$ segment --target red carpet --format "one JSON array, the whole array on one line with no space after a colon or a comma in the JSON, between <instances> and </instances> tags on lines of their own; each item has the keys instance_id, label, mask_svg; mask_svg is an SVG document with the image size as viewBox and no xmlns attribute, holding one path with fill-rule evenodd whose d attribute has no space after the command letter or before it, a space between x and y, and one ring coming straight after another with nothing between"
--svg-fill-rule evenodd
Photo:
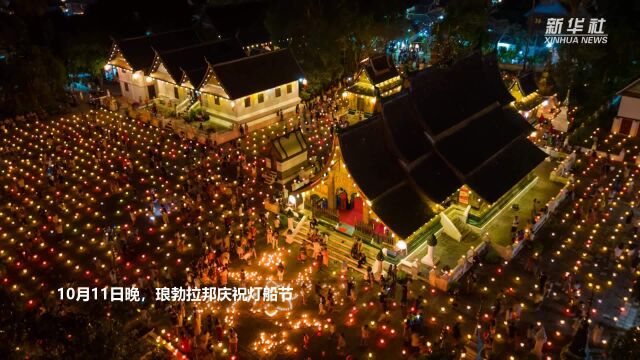
<instances>
[{"instance_id":1,"label":"red carpet","mask_svg":"<svg viewBox=\"0 0 640 360\"><path fill-rule=\"evenodd\" d=\"M354 226L358 222L362 221L362 209L363 205L362 198L354 198L353 208L349 210L339 210L339 216L340 222ZM381 235L384 235L384 225L379 222L371 221L375 224L375 232Z\"/></svg>"},{"instance_id":2,"label":"red carpet","mask_svg":"<svg viewBox=\"0 0 640 360\"><path fill-rule=\"evenodd\" d=\"M361 221L362 217L362 198L358 197L354 199L353 209L347 210L340 210L339 213L340 218L340 222L348 224L353 226L359 221Z\"/></svg>"}]
</instances>

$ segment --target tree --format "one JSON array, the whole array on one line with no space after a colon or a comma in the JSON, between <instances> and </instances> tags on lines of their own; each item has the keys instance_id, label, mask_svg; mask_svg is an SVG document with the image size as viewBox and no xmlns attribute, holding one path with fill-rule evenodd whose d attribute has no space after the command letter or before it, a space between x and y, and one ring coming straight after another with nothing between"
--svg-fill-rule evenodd
<instances>
[{"instance_id":1,"label":"tree","mask_svg":"<svg viewBox=\"0 0 640 360\"><path fill-rule=\"evenodd\" d=\"M0 112L10 115L21 114L42 109L51 109L57 106L57 102L64 93L64 86L66 82L66 71L62 62L47 48L33 43L30 31L29 22L33 22L34 17L41 13L36 6L41 3L35 0L26 2L17 7L16 14L23 14L24 18L17 15L0 14L0 40L7 52L7 58L0 66Z\"/></svg>"},{"instance_id":2,"label":"tree","mask_svg":"<svg viewBox=\"0 0 640 360\"><path fill-rule=\"evenodd\" d=\"M8 63L0 66L0 103L0 107L10 115L21 114L42 109L54 109L64 94L64 87L66 83L66 70L61 61L52 55L50 51L36 46L20 51L18 55Z\"/></svg>"},{"instance_id":3,"label":"tree","mask_svg":"<svg viewBox=\"0 0 640 360\"><path fill-rule=\"evenodd\" d=\"M433 45L431 63L435 64L439 63L446 64L463 55L477 49L481 49L488 45L487 37L488 29L488 12L486 1L482 0L451 0L446 7L446 14L442 22L436 25L435 32L435 41Z\"/></svg>"},{"instance_id":4,"label":"tree","mask_svg":"<svg viewBox=\"0 0 640 360\"><path fill-rule=\"evenodd\" d=\"M313 92L320 90L329 83L345 75L355 72L359 61L375 52L384 52L387 41L400 36L407 27L406 21L402 15L403 2L398 0L370 0L273 0L268 10L266 24L273 38L277 44L291 48L304 69L309 81L309 90Z\"/></svg>"},{"instance_id":5,"label":"tree","mask_svg":"<svg viewBox=\"0 0 640 360\"><path fill-rule=\"evenodd\" d=\"M608 1L599 3L598 9L591 15L603 18L607 20L604 30L608 35L608 40L607 44L579 45L566 44L558 47L559 62L553 68L552 76L559 86L561 95L570 88L573 102L581 105L576 116L589 115L618 91L637 77L640 73L640 39L636 36L640 30L640 26L636 20L637 15L640 11L640 4L636 2L626 2ZM572 0L565 3L570 9L570 13L575 13L580 4Z\"/></svg>"},{"instance_id":6,"label":"tree","mask_svg":"<svg viewBox=\"0 0 640 360\"><path fill-rule=\"evenodd\" d=\"M434 251L435 247L438 243L435 234L431 234L433 235L427 240L428 249L427 247L427 253L423 261L426 265L431 266L435 266L434 255Z\"/></svg>"},{"instance_id":7,"label":"tree","mask_svg":"<svg viewBox=\"0 0 640 360\"><path fill-rule=\"evenodd\" d=\"M72 44L66 52L65 57L67 60L67 69L70 74L81 74L85 73L101 82L103 78L103 68L107 61L107 53L109 48L109 44L106 37L101 41L91 40L90 38L78 39Z\"/></svg>"}]
</instances>

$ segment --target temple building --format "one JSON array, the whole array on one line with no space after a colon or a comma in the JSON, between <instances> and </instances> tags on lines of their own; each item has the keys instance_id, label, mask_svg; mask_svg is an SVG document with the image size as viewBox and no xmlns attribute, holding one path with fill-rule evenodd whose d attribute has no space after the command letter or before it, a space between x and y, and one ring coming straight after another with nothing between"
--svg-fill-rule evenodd
<instances>
[{"instance_id":1,"label":"temple building","mask_svg":"<svg viewBox=\"0 0 640 360\"><path fill-rule=\"evenodd\" d=\"M535 74L532 72L529 72L521 74L514 78L509 88L509 92L514 98L514 103L518 109L520 109L529 106L526 110L528 110L539 103L538 98L541 96L538 92L538 87L535 80Z\"/></svg>"},{"instance_id":2,"label":"temple building","mask_svg":"<svg viewBox=\"0 0 640 360\"><path fill-rule=\"evenodd\" d=\"M351 233L369 223L372 236L382 235L385 243L392 244L401 239L406 243L424 241L424 230L436 216L454 208L459 209L459 216L465 224L479 227L485 224L533 181L532 171L546 158L546 154L533 144L527 137L533 129L510 104L514 100L502 81L495 56L482 56L475 54L458 61L446 69L430 67L409 77L409 87L395 96L381 100L381 112L347 128L338 135L339 145L332 161L332 166L320 185L307 192L305 198L312 208L336 209L339 228Z\"/></svg>"},{"instance_id":3,"label":"temple building","mask_svg":"<svg viewBox=\"0 0 640 360\"><path fill-rule=\"evenodd\" d=\"M295 178L299 177L302 169L308 165L308 144L300 129L296 129L283 135L279 136L272 140L267 151L267 155L265 160L267 171L263 176L268 184L275 182L282 184L286 184Z\"/></svg>"},{"instance_id":4,"label":"temple building","mask_svg":"<svg viewBox=\"0 0 640 360\"><path fill-rule=\"evenodd\" d=\"M142 103L157 97L156 81L148 76L157 51L164 51L201 43L201 40L193 29L183 29L174 31L123 39L112 38L113 43L105 70L114 72L118 79L122 96L132 103Z\"/></svg>"},{"instance_id":5,"label":"temple building","mask_svg":"<svg viewBox=\"0 0 640 360\"><path fill-rule=\"evenodd\" d=\"M200 107L209 118L227 129L239 125L255 126L278 119L277 114L294 111L301 100L299 96L299 87L304 81L304 74L290 50L286 49L267 51L251 56L235 37L213 41L203 42L193 30L176 31L114 41L105 70L114 73L119 82L123 97L132 103L149 104L152 100L162 112L171 116L179 116Z\"/></svg>"},{"instance_id":6,"label":"temple building","mask_svg":"<svg viewBox=\"0 0 640 360\"><path fill-rule=\"evenodd\" d=\"M156 80L157 96L162 99L167 100L162 102L163 105L168 104L179 114L200 104L196 91L202 84L209 65L220 63L245 57L245 53L235 39L225 39L212 42L201 43L162 52L155 51L155 55L149 76Z\"/></svg>"},{"instance_id":7,"label":"temple building","mask_svg":"<svg viewBox=\"0 0 640 360\"><path fill-rule=\"evenodd\" d=\"M376 106L382 99L401 92L403 80L397 70L391 61L385 54L370 57L360 62L359 69L354 79L353 84L342 94L349 101L349 115L359 117L366 118L370 116L375 112Z\"/></svg>"},{"instance_id":8,"label":"temple building","mask_svg":"<svg viewBox=\"0 0 640 360\"><path fill-rule=\"evenodd\" d=\"M612 133L626 135L634 138L640 134L640 79L638 79L617 93L620 97L620 101L617 115L614 119L611 130Z\"/></svg>"},{"instance_id":9,"label":"temple building","mask_svg":"<svg viewBox=\"0 0 640 360\"><path fill-rule=\"evenodd\" d=\"M528 72L519 74L513 78L509 86L509 91L515 100L510 104L530 123L536 127L543 124L548 121L558 131L567 132L569 124L566 114L566 105L565 108L565 113L562 113L562 105L555 94L550 93L553 86L548 76L548 72L545 70L542 75L541 82L545 85L543 89L539 88L534 72Z\"/></svg>"},{"instance_id":10,"label":"temple building","mask_svg":"<svg viewBox=\"0 0 640 360\"><path fill-rule=\"evenodd\" d=\"M299 96L299 85L304 82L304 74L290 50L281 49L217 64L209 64L203 81L199 88L203 108L213 117L234 124L246 124L253 126L266 121L276 120L276 112L286 113L294 111L301 100Z\"/></svg>"}]
</instances>

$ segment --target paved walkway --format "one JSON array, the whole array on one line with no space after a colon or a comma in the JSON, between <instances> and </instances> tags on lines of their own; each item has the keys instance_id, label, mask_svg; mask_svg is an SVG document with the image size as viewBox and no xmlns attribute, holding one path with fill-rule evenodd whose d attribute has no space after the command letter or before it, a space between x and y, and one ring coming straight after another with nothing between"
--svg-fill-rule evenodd
<instances>
[{"instance_id":1,"label":"paved walkway","mask_svg":"<svg viewBox=\"0 0 640 360\"><path fill-rule=\"evenodd\" d=\"M534 170L537 180L526 190L520 193L504 206L502 210L481 229L468 224L466 226L473 230L459 242L441 234L438 238L438 244L434 250L434 257L439 260L438 267L448 266L453 269L462 255L467 253L468 249L477 247L483 240L481 234L489 233L492 242L502 246L510 245L512 243L510 230L515 215L519 216L521 228L531 216L534 198L538 200L537 210L541 208L552 198L558 194L563 185L549 180L549 174L558 163L555 161L545 161ZM408 261L419 260L427 254L427 245L418 248L408 257ZM512 210L512 204L518 204L519 210Z\"/></svg>"},{"instance_id":2,"label":"paved walkway","mask_svg":"<svg viewBox=\"0 0 640 360\"><path fill-rule=\"evenodd\" d=\"M532 220L533 209L534 205L533 202L536 198L536 211L544 207L549 200L557 195L564 185L550 180L549 177L551 171L559 164L555 161L544 161L534 170L537 180L532 188L522 193L505 206L495 218L481 230L489 233L493 242L503 246L512 244L510 230L515 216L518 216L520 221L520 228L524 227L528 220ZM512 209L512 204L517 204L520 209L516 210Z\"/></svg>"}]
</instances>

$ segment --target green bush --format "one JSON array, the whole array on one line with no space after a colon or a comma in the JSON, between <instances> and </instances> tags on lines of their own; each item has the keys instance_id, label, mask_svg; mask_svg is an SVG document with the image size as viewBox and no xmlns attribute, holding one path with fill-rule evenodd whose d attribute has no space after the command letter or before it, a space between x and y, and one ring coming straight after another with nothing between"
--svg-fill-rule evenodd
<instances>
[{"instance_id":1,"label":"green bush","mask_svg":"<svg viewBox=\"0 0 640 360\"><path fill-rule=\"evenodd\" d=\"M396 278L398 283L402 285L402 284L406 283L409 278L409 276L406 272L402 270L398 270L397 272L397 276Z\"/></svg>"},{"instance_id":2,"label":"green bush","mask_svg":"<svg viewBox=\"0 0 640 360\"><path fill-rule=\"evenodd\" d=\"M580 146L589 148L593 145L593 140L589 138L595 129L597 127L593 124L585 125L585 123L582 123L581 126L574 130L572 134L568 136L570 144L576 146Z\"/></svg>"},{"instance_id":3,"label":"green bush","mask_svg":"<svg viewBox=\"0 0 640 360\"><path fill-rule=\"evenodd\" d=\"M435 234L432 234L427 241L428 246L432 246L433 247L437 246L437 244L438 242L436 237Z\"/></svg>"},{"instance_id":4,"label":"green bush","mask_svg":"<svg viewBox=\"0 0 640 360\"><path fill-rule=\"evenodd\" d=\"M300 97L301 99L306 101L312 98L311 94L308 91L300 89Z\"/></svg>"}]
</instances>

